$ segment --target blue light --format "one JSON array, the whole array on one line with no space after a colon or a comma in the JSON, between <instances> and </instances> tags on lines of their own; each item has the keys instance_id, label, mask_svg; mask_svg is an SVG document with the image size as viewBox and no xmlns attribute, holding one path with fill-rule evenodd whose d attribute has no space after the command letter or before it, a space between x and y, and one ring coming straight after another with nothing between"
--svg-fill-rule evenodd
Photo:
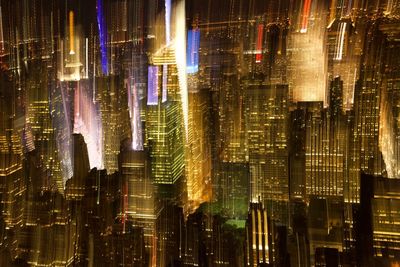
<instances>
[{"instance_id":1,"label":"blue light","mask_svg":"<svg viewBox=\"0 0 400 267\"><path fill-rule=\"evenodd\" d=\"M107 49L107 34L106 25L103 12L103 5L102 0L97 0L97 7L96 5L97 13L97 19L99 31L100 44L101 60L101 65L103 74L108 74L108 70Z\"/></svg>"},{"instance_id":2,"label":"blue light","mask_svg":"<svg viewBox=\"0 0 400 267\"><path fill-rule=\"evenodd\" d=\"M199 57L200 37L200 30L198 29L188 30L187 54L187 73L190 74L196 73L198 71Z\"/></svg>"}]
</instances>

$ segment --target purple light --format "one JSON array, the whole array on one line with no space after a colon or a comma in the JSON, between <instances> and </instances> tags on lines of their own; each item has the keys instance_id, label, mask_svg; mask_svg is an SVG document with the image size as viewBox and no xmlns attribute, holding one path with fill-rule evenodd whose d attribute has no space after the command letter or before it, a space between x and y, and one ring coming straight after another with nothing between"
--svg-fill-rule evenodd
<instances>
[{"instance_id":1,"label":"purple light","mask_svg":"<svg viewBox=\"0 0 400 267\"><path fill-rule=\"evenodd\" d=\"M164 65L163 68L162 86L162 101L163 103L167 101L167 95L168 75L168 65Z\"/></svg>"},{"instance_id":2,"label":"purple light","mask_svg":"<svg viewBox=\"0 0 400 267\"><path fill-rule=\"evenodd\" d=\"M149 66L148 69L148 88L147 101L147 105L157 105L158 103L158 67L156 66Z\"/></svg>"},{"instance_id":3,"label":"purple light","mask_svg":"<svg viewBox=\"0 0 400 267\"><path fill-rule=\"evenodd\" d=\"M98 104L93 103L90 88L88 83L80 82L75 90L74 103L74 133L80 133L84 138L87 147L90 164L90 168L94 168L103 169L103 158L102 125L100 117L100 112Z\"/></svg>"},{"instance_id":4,"label":"purple light","mask_svg":"<svg viewBox=\"0 0 400 267\"><path fill-rule=\"evenodd\" d=\"M97 13L97 19L99 31L100 45L101 59L101 63L103 74L108 74L108 66L107 53L106 49L107 49L106 45L107 37L106 25L103 14L103 5L102 0L97 0L97 7L96 5Z\"/></svg>"}]
</instances>

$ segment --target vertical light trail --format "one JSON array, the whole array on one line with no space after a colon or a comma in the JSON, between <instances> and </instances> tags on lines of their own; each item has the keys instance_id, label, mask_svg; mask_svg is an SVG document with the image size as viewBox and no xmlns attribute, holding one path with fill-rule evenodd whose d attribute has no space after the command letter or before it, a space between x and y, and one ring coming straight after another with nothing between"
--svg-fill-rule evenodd
<instances>
[{"instance_id":1,"label":"vertical light trail","mask_svg":"<svg viewBox=\"0 0 400 267\"><path fill-rule=\"evenodd\" d=\"M50 15L50 31L51 45L52 49L51 47L51 51L52 53L56 52L54 50L54 39L55 41L54 34L54 29L53 16L53 12L51 12Z\"/></svg>"},{"instance_id":2,"label":"vertical light trail","mask_svg":"<svg viewBox=\"0 0 400 267\"><path fill-rule=\"evenodd\" d=\"M303 8L302 19L302 23L300 32L305 33L307 32L309 16L310 12L311 2L313 0L305 0Z\"/></svg>"},{"instance_id":3,"label":"vertical light trail","mask_svg":"<svg viewBox=\"0 0 400 267\"><path fill-rule=\"evenodd\" d=\"M88 38L85 38L85 78L87 79L89 78L88 73L89 66L88 53Z\"/></svg>"},{"instance_id":4,"label":"vertical light trail","mask_svg":"<svg viewBox=\"0 0 400 267\"><path fill-rule=\"evenodd\" d=\"M93 73L92 78L93 82L92 87L92 100L94 104L96 101L96 51L97 50L93 49ZM93 40L93 44L95 44L95 40Z\"/></svg>"},{"instance_id":5,"label":"vertical light trail","mask_svg":"<svg viewBox=\"0 0 400 267\"><path fill-rule=\"evenodd\" d=\"M263 33L264 25L259 23L258 28L256 48L256 63L261 63L262 57L262 49Z\"/></svg>"},{"instance_id":6,"label":"vertical light trail","mask_svg":"<svg viewBox=\"0 0 400 267\"><path fill-rule=\"evenodd\" d=\"M74 43L74 15L73 11L70 11L69 14L69 35L70 41L69 39L70 45L70 49L69 53L70 55L74 55L75 54Z\"/></svg>"},{"instance_id":7,"label":"vertical light trail","mask_svg":"<svg viewBox=\"0 0 400 267\"><path fill-rule=\"evenodd\" d=\"M167 88L168 82L168 65L164 64L163 66L162 87L162 103L166 102L167 100L167 96L168 92Z\"/></svg>"},{"instance_id":8,"label":"vertical light trail","mask_svg":"<svg viewBox=\"0 0 400 267\"><path fill-rule=\"evenodd\" d=\"M75 118L79 118L80 114L80 96L79 83L76 89L75 90L74 105L75 115L74 113Z\"/></svg>"},{"instance_id":9,"label":"vertical light trail","mask_svg":"<svg viewBox=\"0 0 400 267\"><path fill-rule=\"evenodd\" d=\"M125 233L126 227L125 229L125 224L127 217L128 198L128 183L126 180L123 187L123 204L122 219L123 229L123 233Z\"/></svg>"},{"instance_id":10,"label":"vertical light trail","mask_svg":"<svg viewBox=\"0 0 400 267\"><path fill-rule=\"evenodd\" d=\"M386 8L384 12L385 15L390 15L392 13L393 5L393 0L388 0L388 2Z\"/></svg>"},{"instance_id":11,"label":"vertical light trail","mask_svg":"<svg viewBox=\"0 0 400 267\"><path fill-rule=\"evenodd\" d=\"M100 46L101 60L101 65L103 74L107 75L108 73L107 49L106 44L107 46L107 36L106 25L104 19L103 3L102 0L97 0L97 4L96 8L97 12L97 19L99 31Z\"/></svg>"},{"instance_id":12,"label":"vertical light trail","mask_svg":"<svg viewBox=\"0 0 400 267\"><path fill-rule=\"evenodd\" d=\"M336 16L336 8L337 0L332 0L331 2L330 11L329 24L331 24L335 18Z\"/></svg>"},{"instance_id":13,"label":"vertical light trail","mask_svg":"<svg viewBox=\"0 0 400 267\"><path fill-rule=\"evenodd\" d=\"M142 129L141 124L140 113L140 109L139 104L140 100L137 91L136 84L133 78L130 78L127 86L128 88L128 99L129 113L131 122L132 132L132 149L135 150L143 150Z\"/></svg>"},{"instance_id":14,"label":"vertical light trail","mask_svg":"<svg viewBox=\"0 0 400 267\"><path fill-rule=\"evenodd\" d=\"M352 0L351 0L348 2L347 11L346 15L349 16L351 14L353 2Z\"/></svg>"},{"instance_id":15,"label":"vertical light trail","mask_svg":"<svg viewBox=\"0 0 400 267\"><path fill-rule=\"evenodd\" d=\"M170 45L171 37L171 0L165 0L165 15L166 35L166 46ZM166 102L167 100L167 93L168 65L164 63L163 67L162 82L162 102Z\"/></svg>"},{"instance_id":16,"label":"vertical light trail","mask_svg":"<svg viewBox=\"0 0 400 267\"><path fill-rule=\"evenodd\" d=\"M16 53L17 59L16 57L17 62L16 67L17 65L17 72L20 77L21 68L20 67L20 60L19 43L19 37L18 30L17 26L15 32L16 38L16 47L17 45Z\"/></svg>"},{"instance_id":17,"label":"vertical light trail","mask_svg":"<svg viewBox=\"0 0 400 267\"><path fill-rule=\"evenodd\" d=\"M193 74L197 72L199 68L198 64L199 60L199 56L200 38L200 30L198 29L188 30L187 47L187 73L189 74Z\"/></svg>"},{"instance_id":18,"label":"vertical light trail","mask_svg":"<svg viewBox=\"0 0 400 267\"><path fill-rule=\"evenodd\" d=\"M134 82L133 87L133 134L134 132L133 139L133 149L136 150L143 150L142 132L141 125L139 102L140 102L137 91L136 85Z\"/></svg>"},{"instance_id":19,"label":"vertical light trail","mask_svg":"<svg viewBox=\"0 0 400 267\"><path fill-rule=\"evenodd\" d=\"M148 69L148 88L147 101L147 105L157 105L158 103L158 67L156 66L149 66Z\"/></svg>"},{"instance_id":20,"label":"vertical light trail","mask_svg":"<svg viewBox=\"0 0 400 267\"><path fill-rule=\"evenodd\" d=\"M60 55L60 81L64 81L64 45L63 40L60 40L60 52L61 50Z\"/></svg>"},{"instance_id":21,"label":"vertical light trail","mask_svg":"<svg viewBox=\"0 0 400 267\"><path fill-rule=\"evenodd\" d=\"M355 104L354 103L354 97L355 95L354 96L355 91L353 90L355 90L355 86L357 77L357 71L358 71L356 67L354 70L353 82L351 94L351 105Z\"/></svg>"},{"instance_id":22,"label":"vertical light trail","mask_svg":"<svg viewBox=\"0 0 400 267\"><path fill-rule=\"evenodd\" d=\"M101 204L100 203L100 199L101 185L100 172L97 172L97 181L98 179L97 188L98 193L97 196L97 205Z\"/></svg>"},{"instance_id":23,"label":"vertical light trail","mask_svg":"<svg viewBox=\"0 0 400 267\"><path fill-rule=\"evenodd\" d=\"M3 25L2 21L3 19L2 12L2 8L0 5L0 52L3 52L4 50L4 40L3 29Z\"/></svg>"},{"instance_id":24,"label":"vertical light trail","mask_svg":"<svg viewBox=\"0 0 400 267\"><path fill-rule=\"evenodd\" d=\"M340 35L340 42L338 60L342 60L343 56L344 39L346 30L346 24L347 26L346 22L345 22L341 24Z\"/></svg>"},{"instance_id":25,"label":"vertical light trail","mask_svg":"<svg viewBox=\"0 0 400 267\"><path fill-rule=\"evenodd\" d=\"M176 33L175 42L175 54L178 73L182 106L184 123L186 138L188 138L188 93L187 84L186 61L186 28L185 5L185 0L180 0L176 7L176 14L175 29Z\"/></svg>"},{"instance_id":26,"label":"vertical light trail","mask_svg":"<svg viewBox=\"0 0 400 267\"><path fill-rule=\"evenodd\" d=\"M166 45L168 46L170 42L171 36L170 30L171 24L171 0L165 0L165 16L166 34Z\"/></svg>"},{"instance_id":27,"label":"vertical light trail","mask_svg":"<svg viewBox=\"0 0 400 267\"><path fill-rule=\"evenodd\" d=\"M77 83L77 88L75 89L74 110L75 110L74 117L74 133L78 133L82 134L87 145L88 155L89 156L90 168L94 168L103 169L103 152L102 133L102 129L101 120L98 119L100 115L99 112L99 108L96 103L92 102L92 97L90 94L89 85L89 81L85 80Z\"/></svg>"},{"instance_id":28,"label":"vertical light trail","mask_svg":"<svg viewBox=\"0 0 400 267\"><path fill-rule=\"evenodd\" d=\"M339 29L339 33L337 37L337 43L335 49L335 60L342 60L343 56L344 39L346 30L346 22L342 22L344 23L340 23Z\"/></svg>"},{"instance_id":29,"label":"vertical light trail","mask_svg":"<svg viewBox=\"0 0 400 267\"><path fill-rule=\"evenodd\" d=\"M394 117L392 111L392 103L388 99L389 96L387 90L383 89L381 95L379 121L379 147L382 153L382 156L384 160L387 173L389 178L397 177L399 173L399 163L396 158L395 147L396 139L394 125L395 127Z\"/></svg>"},{"instance_id":30,"label":"vertical light trail","mask_svg":"<svg viewBox=\"0 0 400 267\"><path fill-rule=\"evenodd\" d=\"M129 77L126 85L127 89L128 103L128 105L129 115L131 119L133 116L133 106L132 91L131 86L133 78Z\"/></svg>"},{"instance_id":31,"label":"vertical light trail","mask_svg":"<svg viewBox=\"0 0 400 267\"><path fill-rule=\"evenodd\" d=\"M114 74L114 65L113 58L114 52L113 50L114 46L112 45L113 41L113 35L111 32L110 37L110 56L109 54L110 62L110 73L111 75Z\"/></svg>"}]
</instances>

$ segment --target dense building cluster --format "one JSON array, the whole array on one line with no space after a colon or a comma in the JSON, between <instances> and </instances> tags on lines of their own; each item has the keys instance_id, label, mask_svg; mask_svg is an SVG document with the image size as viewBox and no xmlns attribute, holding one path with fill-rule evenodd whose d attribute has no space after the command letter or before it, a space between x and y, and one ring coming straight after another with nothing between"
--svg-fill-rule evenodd
<instances>
[{"instance_id":1,"label":"dense building cluster","mask_svg":"<svg viewBox=\"0 0 400 267\"><path fill-rule=\"evenodd\" d=\"M84 0L0 0L0 266L302 266L400 266L400 1L396 0Z\"/></svg>"}]
</instances>

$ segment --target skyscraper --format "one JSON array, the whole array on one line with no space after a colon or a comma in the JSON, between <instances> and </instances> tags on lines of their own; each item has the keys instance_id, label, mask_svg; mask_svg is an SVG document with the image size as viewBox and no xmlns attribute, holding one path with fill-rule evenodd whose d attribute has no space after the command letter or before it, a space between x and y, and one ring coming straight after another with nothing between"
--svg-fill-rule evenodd
<instances>
[{"instance_id":1,"label":"skyscraper","mask_svg":"<svg viewBox=\"0 0 400 267\"><path fill-rule=\"evenodd\" d=\"M250 190L251 200L254 201L259 198L264 202L271 216L279 218L285 222L285 210L277 207L273 212L273 202L285 205L289 199L288 178L288 121L289 117L288 98L288 87L285 85L269 85L265 83L261 77L250 77L243 79L242 83L244 94L244 100L246 133L246 137L248 145L248 154L250 173Z\"/></svg>"},{"instance_id":2,"label":"skyscraper","mask_svg":"<svg viewBox=\"0 0 400 267\"><path fill-rule=\"evenodd\" d=\"M170 46L161 51L154 55L152 61L154 65L149 67L148 78L147 110L146 119L146 135L150 152L151 162L152 176L155 183L160 184L172 185L184 175L184 139L185 137L179 87L177 67L175 61L175 52Z\"/></svg>"}]
</instances>

